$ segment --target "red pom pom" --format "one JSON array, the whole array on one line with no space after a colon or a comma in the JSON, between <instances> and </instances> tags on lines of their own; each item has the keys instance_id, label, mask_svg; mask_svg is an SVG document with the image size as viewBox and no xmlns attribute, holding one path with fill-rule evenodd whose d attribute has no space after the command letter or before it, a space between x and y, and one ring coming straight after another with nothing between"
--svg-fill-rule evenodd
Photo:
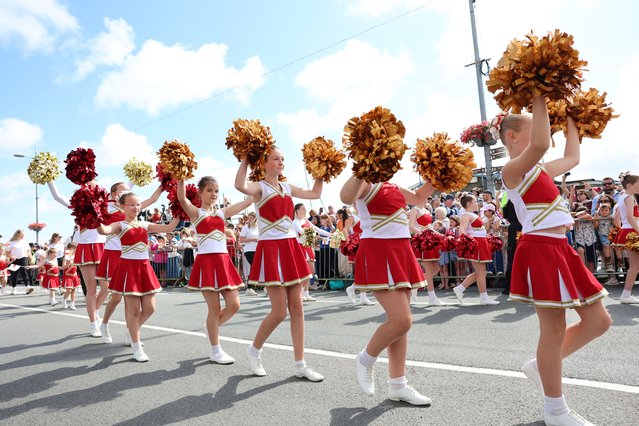
<instances>
[{"instance_id":1,"label":"red pom pom","mask_svg":"<svg viewBox=\"0 0 639 426\"><path fill-rule=\"evenodd\" d=\"M487 241L491 251L493 252L500 251L502 250L504 243L502 239L495 235L491 234L487 235Z\"/></svg>"},{"instance_id":2,"label":"red pom pom","mask_svg":"<svg viewBox=\"0 0 639 426\"><path fill-rule=\"evenodd\" d=\"M443 235L431 229L425 229L421 234L421 251L429 251L440 247L443 240Z\"/></svg>"},{"instance_id":3,"label":"red pom pom","mask_svg":"<svg viewBox=\"0 0 639 426\"><path fill-rule=\"evenodd\" d=\"M359 246L360 240L360 233L354 233L349 235L346 241L342 241L340 244L340 250L343 255L348 256L355 256L357 252Z\"/></svg>"},{"instance_id":4,"label":"red pom pom","mask_svg":"<svg viewBox=\"0 0 639 426\"><path fill-rule=\"evenodd\" d=\"M108 204L109 194L105 189L98 186L89 186L83 185L80 189L76 190L71 198L70 203L72 210L72 214L75 218L74 220L76 224L85 229L95 229L103 220L108 214L107 206Z\"/></svg>"},{"instance_id":5,"label":"red pom pom","mask_svg":"<svg viewBox=\"0 0 639 426\"><path fill-rule=\"evenodd\" d=\"M448 252L450 251L454 251L456 247L456 243L457 241L455 236L453 235L447 235L445 236L444 236L441 242L440 249L442 251Z\"/></svg>"},{"instance_id":6,"label":"red pom pom","mask_svg":"<svg viewBox=\"0 0 639 426\"><path fill-rule=\"evenodd\" d=\"M169 174L164 171L160 163L156 164L156 177L160 182L161 187L163 191L169 192L177 188L177 179L175 179Z\"/></svg>"},{"instance_id":7,"label":"red pom pom","mask_svg":"<svg viewBox=\"0 0 639 426\"><path fill-rule=\"evenodd\" d=\"M477 258L479 245L475 238L467 234L462 234L457 240L455 250L460 258L465 259L472 259Z\"/></svg>"},{"instance_id":8,"label":"red pom pom","mask_svg":"<svg viewBox=\"0 0 639 426\"><path fill-rule=\"evenodd\" d=\"M69 152L65 161L66 165L65 171L67 179L78 185L83 185L91 181L98 175L95 169L95 155L92 149L78 148Z\"/></svg>"},{"instance_id":9,"label":"red pom pom","mask_svg":"<svg viewBox=\"0 0 639 426\"><path fill-rule=\"evenodd\" d=\"M168 193L167 198L169 201L169 209L171 213L174 218L178 218L183 221L189 221L190 219L182 207L178 200L177 195L177 187L173 187ZM201 199L200 199L197 187L193 184L188 184L185 186L186 198L196 207L201 207Z\"/></svg>"}]
</instances>

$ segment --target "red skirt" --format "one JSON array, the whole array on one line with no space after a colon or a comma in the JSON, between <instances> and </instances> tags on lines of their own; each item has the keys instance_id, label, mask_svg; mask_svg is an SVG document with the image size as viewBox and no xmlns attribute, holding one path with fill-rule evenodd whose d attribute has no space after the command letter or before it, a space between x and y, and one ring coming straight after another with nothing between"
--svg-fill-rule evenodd
<instances>
[{"instance_id":1,"label":"red skirt","mask_svg":"<svg viewBox=\"0 0 639 426\"><path fill-rule=\"evenodd\" d=\"M417 260L426 261L438 261L440 257L440 253L438 248L430 249L432 250L423 251L413 248L413 252Z\"/></svg>"},{"instance_id":2,"label":"red skirt","mask_svg":"<svg viewBox=\"0 0 639 426\"><path fill-rule=\"evenodd\" d=\"M245 286L235 267L232 262L228 253L207 253L205 254L198 254L193 265L188 285L188 290L207 291L217 291L238 289Z\"/></svg>"},{"instance_id":3,"label":"red skirt","mask_svg":"<svg viewBox=\"0 0 639 426\"><path fill-rule=\"evenodd\" d=\"M149 260L145 259L142 260L121 258L117 268L111 280L109 287L109 291L126 296L142 296L156 293L162 290L159 282L150 264Z\"/></svg>"},{"instance_id":4,"label":"red skirt","mask_svg":"<svg viewBox=\"0 0 639 426\"><path fill-rule=\"evenodd\" d=\"M465 259L466 260L482 263L487 263L492 262L492 252L486 238L484 237L473 237L478 243L477 251L476 249L472 255ZM459 260L464 260L463 258Z\"/></svg>"},{"instance_id":5,"label":"red skirt","mask_svg":"<svg viewBox=\"0 0 639 426\"><path fill-rule=\"evenodd\" d=\"M66 289L72 289L76 288L81 287L79 276L77 275L70 276L64 275L63 277L63 281L62 286Z\"/></svg>"},{"instance_id":6,"label":"red skirt","mask_svg":"<svg viewBox=\"0 0 639 426\"><path fill-rule=\"evenodd\" d=\"M633 228L621 228L618 232L613 243L613 245L618 247L625 248L625 246L627 238L630 234L635 232Z\"/></svg>"},{"instance_id":7,"label":"red skirt","mask_svg":"<svg viewBox=\"0 0 639 426\"><path fill-rule=\"evenodd\" d=\"M104 243L94 243L90 244L78 244L75 252L74 261L74 265L81 266L99 264L103 254L104 250Z\"/></svg>"},{"instance_id":8,"label":"red skirt","mask_svg":"<svg viewBox=\"0 0 639 426\"><path fill-rule=\"evenodd\" d=\"M311 273L300 245L295 238L289 238L278 240L260 240L257 245L249 276L249 284L253 285L270 286L289 286L298 284L311 278Z\"/></svg>"},{"instance_id":9,"label":"red skirt","mask_svg":"<svg viewBox=\"0 0 639 426\"><path fill-rule=\"evenodd\" d=\"M106 249L103 253L101 260L97 268L96 273L96 279L104 281L110 281L114 274L120 259L121 254L121 250L112 250Z\"/></svg>"},{"instance_id":10,"label":"red skirt","mask_svg":"<svg viewBox=\"0 0 639 426\"><path fill-rule=\"evenodd\" d=\"M315 252L313 248L312 247L308 247L301 244L300 245L300 246L304 254L306 261L314 261L316 260L315 256Z\"/></svg>"},{"instance_id":11,"label":"red skirt","mask_svg":"<svg viewBox=\"0 0 639 426\"><path fill-rule=\"evenodd\" d=\"M355 257L355 261L358 266L355 270L354 284L356 289L363 290L393 290L403 288L415 288L424 287L426 283L423 273L414 255L408 238L388 239L380 239L366 238L360 240L359 248Z\"/></svg>"},{"instance_id":12,"label":"red skirt","mask_svg":"<svg viewBox=\"0 0 639 426\"><path fill-rule=\"evenodd\" d=\"M54 276L48 275L44 275L44 277L42 283L42 288L53 289L60 287L60 279L58 275Z\"/></svg>"},{"instance_id":13,"label":"red skirt","mask_svg":"<svg viewBox=\"0 0 639 426\"><path fill-rule=\"evenodd\" d=\"M592 303L605 297L608 293L588 270L576 252L568 243L566 238L558 238L529 234L524 234L519 240L515 254L511 278L511 292L510 297L514 300L530 303L540 307L559 308L573 308Z\"/></svg>"}]
</instances>

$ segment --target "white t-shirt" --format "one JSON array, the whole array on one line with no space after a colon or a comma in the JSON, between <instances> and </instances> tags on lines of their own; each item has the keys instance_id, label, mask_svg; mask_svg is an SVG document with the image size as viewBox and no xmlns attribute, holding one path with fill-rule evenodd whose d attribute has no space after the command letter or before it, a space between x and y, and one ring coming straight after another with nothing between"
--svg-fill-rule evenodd
<instances>
[{"instance_id":1,"label":"white t-shirt","mask_svg":"<svg viewBox=\"0 0 639 426\"><path fill-rule=\"evenodd\" d=\"M240 235L242 237L250 239L259 239L259 231L257 226L249 227L247 223L242 228ZM244 242L244 252L255 252L257 245L257 241L253 241L249 242Z\"/></svg>"},{"instance_id":2,"label":"white t-shirt","mask_svg":"<svg viewBox=\"0 0 639 426\"><path fill-rule=\"evenodd\" d=\"M12 258L17 259L25 258L30 256L31 250L29 245L24 239L16 241L10 241L8 250L10 253Z\"/></svg>"}]
</instances>

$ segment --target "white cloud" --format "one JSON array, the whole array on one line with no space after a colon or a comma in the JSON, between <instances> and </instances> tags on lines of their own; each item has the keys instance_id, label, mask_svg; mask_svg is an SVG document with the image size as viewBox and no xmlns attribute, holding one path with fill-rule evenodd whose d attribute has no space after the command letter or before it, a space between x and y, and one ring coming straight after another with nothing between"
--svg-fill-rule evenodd
<instances>
[{"instance_id":1,"label":"white cloud","mask_svg":"<svg viewBox=\"0 0 639 426\"><path fill-rule=\"evenodd\" d=\"M0 0L0 42L8 45L15 41L28 52L37 51L48 51L52 50L60 36L77 31L78 25L76 18L69 13L66 6L59 3L55 0Z\"/></svg>"},{"instance_id":2,"label":"white cloud","mask_svg":"<svg viewBox=\"0 0 639 426\"><path fill-rule=\"evenodd\" d=\"M107 17L103 19L107 31L99 34L86 42L85 47L89 54L83 59L75 62L76 70L75 78L82 79L94 72L97 67L103 65L109 66L122 65L126 57L135 49L134 34L133 28L122 18L113 20Z\"/></svg>"},{"instance_id":3,"label":"white cloud","mask_svg":"<svg viewBox=\"0 0 639 426\"><path fill-rule=\"evenodd\" d=\"M237 69L225 63L228 48L225 44L208 43L195 50L191 50L179 44L167 46L157 40L147 40L137 54L127 56L121 70L108 73L98 88L95 100L99 106L114 107L126 105L133 109L145 110L149 115L157 115L162 109L176 106L184 103L200 101L209 97L214 93L240 86L229 94L239 102L246 103L254 91L262 85L265 68L257 55L247 59L241 69Z\"/></svg>"},{"instance_id":4,"label":"white cloud","mask_svg":"<svg viewBox=\"0 0 639 426\"><path fill-rule=\"evenodd\" d=\"M362 15L372 17L376 17L391 12L395 12L408 9L412 9L425 4L433 2L433 0L428 1L422 0L347 0L346 10L347 14L354 15Z\"/></svg>"},{"instance_id":5,"label":"white cloud","mask_svg":"<svg viewBox=\"0 0 639 426\"><path fill-rule=\"evenodd\" d=\"M96 158L96 167L99 172L105 168L122 166L133 157L148 162L154 167L157 163L157 157L154 149L148 141L148 138L142 134L136 133L127 129L119 123L108 125L99 143L90 143L84 142L80 145L91 147L95 150Z\"/></svg>"},{"instance_id":6,"label":"white cloud","mask_svg":"<svg viewBox=\"0 0 639 426\"><path fill-rule=\"evenodd\" d=\"M43 134L41 128L37 125L32 124L15 118L0 119L0 149L5 150L12 150L17 154L29 154L26 152L20 152L33 146L42 139Z\"/></svg>"}]
</instances>

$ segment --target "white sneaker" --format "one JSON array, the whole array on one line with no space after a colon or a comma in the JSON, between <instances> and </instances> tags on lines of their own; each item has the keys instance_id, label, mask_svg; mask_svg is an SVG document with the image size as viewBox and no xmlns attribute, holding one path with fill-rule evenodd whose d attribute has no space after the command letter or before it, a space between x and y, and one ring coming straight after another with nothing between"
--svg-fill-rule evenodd
<instances>
[{"instance_id":1,"label":"white sneaker","mask_svg":"<svg viewBox=\"0 0 639 426\"><path fill-rule=\"evenodd\" d=\"M10 293L12 295L16 295L16 287L12 287L12 289Z\"/></svg>"},{"instance_id":2,"label":"white sneaker","mask_svg":"<svg viewBox=\"0 0 639 426\"><path fill-rule=\"evenodd\" d=\"M620 297L620 299L619 299L622 304L639 304L639 298L636 297L631 295L632 296L624 297Z\"/></svg>"},{"instance_id":3,"label":"white sneaker","mask_svg":"<svg viewBox=\"0 0 639 426\"><path fill-rule=\"evenodd\" d=\"M4 287L0 287L0 296L4 296L5 295L5 291Z\"/></svg>"},{"instance_id":4,"label":"white sneaker","mask_svg":"<svg viewBox=\"0 0 639 426\"><path fill-rule=\"evenodd\" d=\"M268 293L267 290L264 290L261 294L260 292L260 296L263 297L268 297Z\"/></svg>"},{"instance_id":5,"label":"white sneaker","mask_svg":"<svg viewBox=\"0 0 639 426\"><path fill-rule=\"evenodd\" d=\"M33 286L27 285L26 289L26 293L27 295L31 294L34 290Z\"/></svg>"},{"instance_id":6,"label":"white sneaker","mask_svg":"<svg viewBox=\"0 0 639 426\"><path fill-rule=\"evenodd\" d=\"M91 323L90 326L90 335L93 337L101 337L102 335L100 329L100 328L97 324Z\"/></svg>"},{"instance_id":7,"label":"white sneaker","mask_svg":"<svg viewBox=\"0 0 639 426\"><path fill-rule=\"evenodd\" d=\"M372 396L375 392L375 385L373 377L374 367L368 368L361 363L359 359L359 354L355 358L356 374L357 380L361 390L367 395Z\"/></svg>"},{"instance_id":8,"label":"white sneaker","mask_svg":"<svg viewBox=\"0 0 639 426\"><path fill-rule=\"evenodd\" d=\"M72 310L76 310L76 307L74 302L71 302L69 306L69 309Z\"/></svg>"},{"instance_id":9,"label":"white sneaker","mask_svg":"<svg viewBox=\"0 0 639 426\"><path fill-rule=\"evenodd\" d=\"M480 299L480 305L499 305L500 303L499 301L490 299L489 298L487 299Z\"/></svg>"},{"instance_id":10,"label":"white sneaker","mask_svg":"<svg viewBox=\"0 0 639 426\"><path fill-rule=\"evenodd\" d=\"M410 386L407 386L403 388L398 390L393 388L389 386L388 390L389 392L389 399L396 401L403 401L413 405L430 405L432 402L432 400L416 391L415 389Z\"/></svg>"},{"instance_id":11,"label":"white sneaker","mask_svg":"<svg viewBox=\"0 0 639 426\"><path fill-rule=\"evenodd\" d=\"M69 304L67 300L68 299L64 299L63 304L64 309L69 309Z\"/></svg>"},{"instance_id":12,"label":"white sneaker","mask_svg":"<svg viewBox=\"0 0 639 426\"><path fill-rule=\"evenodd\" d=\"M257 292L254 290L250 288L247 288L245 291L244 295L247 296L257 296Z\"/></svg>"},{"instance_id":13,"label":"white sneaker","mask_svg":"<svg viewBox=\"0 0 639 426\"><path fill-rule=\"evenodd\" d=\"M376 304L376 303L367 298L367 296L363 296L360 301L361 305L368 306L372 306Z\"/></svg>"},{"instance_id":14,"label":"white sneaker","mask_svg":"<svg viewBox=\"0 0 639 426\"><path fill-rule=\"evenodd\" d=\"M211 362L223 365L227 365L235 363L235 359L223 351L222 352L218 354L213 354L213 352L210 356L210 360Z\"/></svg>"},{"instance_id":15,"label":"white sneaker","mask_svg":"<svg viewBox=\"0 0 639 426\"><path fill-rule=\"evenodd\" d=\"M108 324L106 324L102 323L100 326L101 336L104 343L108 344L112 343L112 336L111 336L109 331Z\"/></svg>"},{"instance_id":16,"label":"white sneaker","mask_svg":"<svg viewBox=\"0 0 639 426\"><path fill-rule=\"evenodd\" d=\"M412 289L411 292L411 296L410 303L412 304L417 303L417 289Z\"/></svg>"},{"instance_id":17,"label":"white sneaker","mask_svg":"<svg viewBox=\"0 0 639 426\"><path fill-rule=\"evenodd\" d=\"M59 303L55 298L51 298L53 299L50 299L50 306L52 306L52 307L58 304Z\"/></svg>"},{"instance_id":18,"label":"white sneaker","mask_svg":"<svg viewBox=\"0 0 639 426\"><path fill-rule=\"evenodd\" d=\"M432 299L429 298L429 305L432 306L446 306L447 304L447 303L442 301L436 297Z\"/></svg>"},{"instance_id":19,"label":"white sneaker","mask_svg":"<svg viewBox=\"0 0 639 426\"><path fill-rule=\"evenodd\" d=\"M454 293L460 303L463 304L463 292L462 290L457 288L458 287L454 287L453 290Z\"/></svg>"},{"instance_id":20,"label":"white sneaker","mask_svg":"<svg viewBox=\"0 0 639 426\"><path fill-rule=\"evenodd\" d=\"M542 383L538 368L536 368L533 358L522 365L522 370L528 379L532 381L540 394L544 397L544 392Z\"/></svg>"},{"instance_id":21,"label":"white sneaker","mask_svg":"<svg viewBox=\"0 0 639 426\"><path fill-rule=\"evenodd\" d=\"M148 362L149 360L148 356L145 353L142 347L138 350L133 352L133 356L136 361L139 362Z\"/></svg>"},{"instance_id":22,"label":"white sneaker","mask_svg":"<svg viewBox=\"0 0 639 426\"><path fill-rule=\"evenodd\" d=\"M318 373L307 366L301 367L295 366L295 376L301 378L305 378L312 382L321 382L325 377Z\"/></svg>"},{"instance_id":23,"label":"white sneaker","mask_svg":"<svg viewBox=\"0 0 639 426\"><path fill-rule=\"evenodd\" d=\"M262 376L266 376L266 372L262 365L262 361L260 355L256 356L250 351L250 347L248 347L246 352L250 368L254 375L262 377Z\"/></svg>"},{"instance_id":24,"label":"white sneaker","mask_svg":"<svg viewBox=\"0 0 639 426\"><path fill-rule=\"evenodd\" d=\"M357 302L355 296L355 290L354 285L352 285L346 288L346 293L347 295L351 300L353 304L357 304Z\"/></svg>"},{"instance_id":25,"label":"white sneaker","mask_svg":"<svg viewBox=\"0 0 639 426\"><path fill-rule=\"evenodd\" d=\"M573 411L574 410L569 410L567 413L555 416L544 412L544 421L547 426L594 426L594 424L586 420L578 414Z\"/></svg>"},{"instance_id":26,"label":"white sneaker","mask_svg":"<svg viewBox=\"0 0 639 426\"><path fill-rule=\"evenodd\" d=\"M310 294L308 295L307 295L305 300L308 301L316 301L317 299L310 295Z\"/></svg>"}]
</instances>

